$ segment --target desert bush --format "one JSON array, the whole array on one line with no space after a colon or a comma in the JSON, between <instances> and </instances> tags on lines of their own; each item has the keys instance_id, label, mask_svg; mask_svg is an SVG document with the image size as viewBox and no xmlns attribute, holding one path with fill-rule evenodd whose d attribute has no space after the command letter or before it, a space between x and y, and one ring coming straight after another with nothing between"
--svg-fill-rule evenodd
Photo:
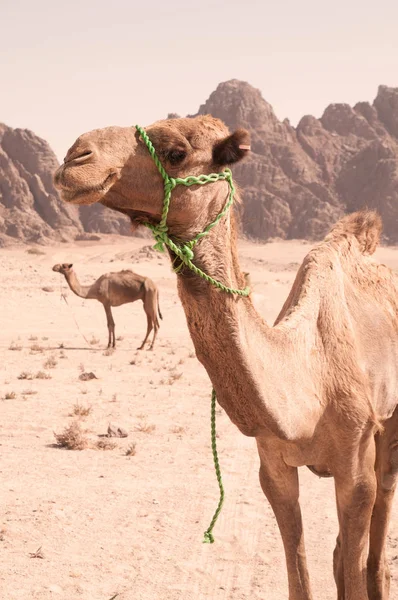
<instances>
[{"instance_id":1,"label":"desert bush","mask_svg":"<svg viewBox=\"0 0 398 600\"><path fill-rule=\"evenodd\" d=\"M80 425L77 421L75 421L65 428L63 432L58 434L54 433L55 438L58 446L71 450L82 450L88 447L88 440L82 429Z\"/></svg>"}]
</instances>

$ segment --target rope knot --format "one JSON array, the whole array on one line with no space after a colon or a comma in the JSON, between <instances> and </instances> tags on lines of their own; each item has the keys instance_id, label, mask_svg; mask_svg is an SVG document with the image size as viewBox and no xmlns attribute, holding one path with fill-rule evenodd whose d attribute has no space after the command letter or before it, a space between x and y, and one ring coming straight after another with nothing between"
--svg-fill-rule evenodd
<instances>
[{"instance_id":1,"label":"rope knot","mask_svg":"<svg viewBox=\"0 0 398 600\"><path fill-rule=\"evenodd\" d=\"M167 195L171 194L172 190L176 187L177 183L175 179L167 176L167 179L165 179L164 184L164 188L165 192Z\"/></svg>"},{"instance_id":2,"label":"rope knot","mask_svg":"<svg viewBox=\"0 0 398 600\"><path fill-rule=\"evenodd\" d=\"M192 249L190 245L186 244L182 246L181 247L181 251L185 258L189 260L190 262L194 258L194 254Z\"/></svg>"},{"instance_id":3,"label":"rope knot","mask_svg":"<svg viewBox=\"0 0 398 600\"><path fill-rule=\"evenodd\" d=\"M156 228L156 231L153 231L156 242L155 246L154 244L154 249L160 252L164 252L165 250L165 244L167 244L167 239L168 237L166 233L167 229L167 225L166 227L166 231L164 231L164 227L160 226Z\"/></svg>"},{"instance_id":4,"label":"rope knot","mask_svg":"<svg viewBox=\"0 0 398 600\"><path fill-rule=\"evenodd\" d=\"M204 538L203 543L212 544L214 543L214 537L212 533L208 531L207 530L204 534Z\"/></svg>"}]
</instances>

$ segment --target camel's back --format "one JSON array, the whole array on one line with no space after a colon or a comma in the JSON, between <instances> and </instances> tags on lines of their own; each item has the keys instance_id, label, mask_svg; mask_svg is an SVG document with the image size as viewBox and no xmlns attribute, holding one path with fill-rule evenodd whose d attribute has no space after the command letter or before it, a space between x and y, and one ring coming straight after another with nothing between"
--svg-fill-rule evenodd
<instances>
[{"instance_id":1,"label":"camel's back","mask_svg":"<svg viewBox=\"0 0 398 600\"><path fill-rule=\"evenodd\" d=\"M326 239L313 249L303 261L290 294L276 322L279 329L301 326L305 331L307 321L312 319L313 329L307 327L307 331L312 331L324 355L326 367L350 389L355 387L359 381L370 389L370 399L377 414L382 418L386 418L394 407L398 399L398 277L390 269L377 263L369 256L376 248L378 235L378 217L373 213L359 213L368 215L362 222L363 228L352 231L358 224L358 214L353 215L339 222Z\"/></svg>"},{"instance_id":2,"label":"camel's back","mask_svg":"<svg viewBox=\"0 0 398 600\"><path fill-rule=\"evenodd\" d=\"M149 279L130 270L123 270L118 272L112 272L102 275L97 281L99 295L109 301L112 306L119 306L123 304L144 298L146 285Z\"/></svg>"}]
</instances>

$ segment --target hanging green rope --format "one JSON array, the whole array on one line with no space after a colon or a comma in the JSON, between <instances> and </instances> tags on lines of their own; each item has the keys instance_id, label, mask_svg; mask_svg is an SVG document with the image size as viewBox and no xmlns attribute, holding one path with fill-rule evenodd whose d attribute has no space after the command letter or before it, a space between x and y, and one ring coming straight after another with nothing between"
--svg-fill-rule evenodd
<instances>
[{"instance_id":1,"label":"hanging green rope","mask_svg":"<svg viewBox=\"0 0 398 600\"><path fill-rule=\"evenodd\" d=\"M200 239L206 236L211 230L227 214L233 203L236 190L233 183L231 169L226 169L220 173L213 173L208 175L190 176L183 178L172 178L167 174L157 155L153 145L144 129L137 125L136 129L144 142L164 181L164 198L161 218L158 225L153 225L149 223L143 223L153 232L156 242L154 248L163 252L165 244L180 259L182 263L197 275L224 292L247 297L250 293L250 288L246 287L242 290L229 287L205 273L192 262L194 255L193 249ZM173 241L168 234L167 218L170 206L171 194L174 188L178 185L190 186L195 185L203 185L223 180L227 182L230 190L227 202L222 210L211 223L191 240L187 242ZM210 524L204 535L204 543L214 543L214 537L212 532L222 507L224 499L224 493L216 443L216 393L213 387L211 402L211 440L214 464L220 491L220 497L218 505Z\"/></svg>"}]
</instances>

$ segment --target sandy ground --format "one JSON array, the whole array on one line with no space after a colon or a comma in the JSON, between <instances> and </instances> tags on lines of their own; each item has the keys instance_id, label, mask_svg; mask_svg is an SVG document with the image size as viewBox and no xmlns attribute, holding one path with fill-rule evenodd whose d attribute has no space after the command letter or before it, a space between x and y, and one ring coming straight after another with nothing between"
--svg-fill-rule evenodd
<instances>
[{"instance_id":1,"label":"sandy ground","mask_svg":"<svg viewBox=\"0 0 398 600\"><path fill-rule=\"evenodd\" d=\"M149 241L108 237L95 244L82 243L46 248L43 255L31 255L24 248L0 250L0 358L0 479L1 483L0 562L0 597L9 600L55 599L116 600L286 600L287 584L282 545L273 514L258 485L258 461L254 441L241 436L222 411L218 411L219 452L226 492L226 502L215 531L216 544L202 545L202 537L219 500L210 447L210 382L195 356L176 291L175 278L164 256L149 257L139 249ZM136 352L145 332L145 318L141 302L114 309L118 347L112 355L105 352L107 333L103 307L95 301L83 301L67 290L68 305L60 299L62 277L50 270L54 262L73 262L83 284L105 272L129 267L154 279L159 285L163 320L155 352ZM332 553L337 529L332 480L320 480L306 469L299 470L308 557L315 599L328 600L336 598L332 572ZM311 246L297 242L257 245L244 242L239 246L243 269L251 271L257 307L269 322L277 315L293 280L298 264ZM128 438L116 440L115 449L71 451L55 447L55 435L77 418L93 444L112 422L128 431ZM398 517L394 510L388 548L393 577L391 599L398 598ZM379 249L378 258L398 270L398 248ZM92 407L87 417L71 416L77 407ZM78 379L82 371L92 371L98 378L85 382ZM19 379L36 375L41 370L52 379ZM126 457L126 449L135 443L135 455ZM42 291L48 285L53 291Z\"/></svg>"}]
</instances>

